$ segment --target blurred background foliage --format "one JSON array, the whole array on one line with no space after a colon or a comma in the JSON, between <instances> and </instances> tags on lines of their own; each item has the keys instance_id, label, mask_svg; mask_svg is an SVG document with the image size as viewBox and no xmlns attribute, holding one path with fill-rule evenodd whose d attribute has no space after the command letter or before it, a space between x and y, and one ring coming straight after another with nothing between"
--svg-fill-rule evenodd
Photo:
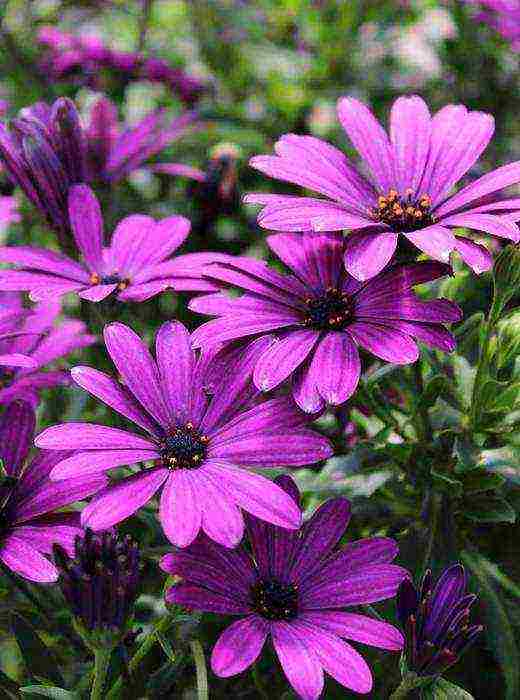
<instances>
[{"instance_id":1,"label":"blurred background foliage","mask_svg":"<svg viewBox=\"0 0 520 700\"><path fill-rule=\"evenodd\" d=\"M166 149L155 161L183 163L206 170L216 144L234 144L238 193L285 189L246 167L250 155L270 152L275 139L284 132L310 133L332 142L354 155L335 117L336 98L347 93L370 103L379 117L386 120L390 103L401 93L419 93L434 111L451 102L492 113L496 121L496 137L469 177L520 158L520 106L519 57L491 28L475 20L475 7L455 0L313 0L193 0L115 1L3 0L0 4L0 98L9 101L9 117L32 102L68 95L85 115L97 95L77 78L56 84L37 68L44 51L37 41L38 28L49 24L77 35L95 34L111 47L159 57L201 79L206 87L197 105L203 126ZM417 576L429 560L436 571L461 557L481 598L478 614L488 632L447 676L479 698L520 698L518 645L520 633L518 527L514 519L520 503L519 352L518 280L510 281L507 302L490 326L485 322L493 299L493 277L459 270L436 290L462 305L466 321L458 328L459 352L450 358L428 351L415 369L372 365L352 403L320 419L319 427L334 439L338 455L317 470L303 470L298 478L309 511L330 495L343 493L353 500L355 514L348 538L387 534L400 540L401 562ZM229 211L217 212L208 222L201 213L215 195L182 178L158 174L145 167L117 186L100 188L107 231L127 213L144 212L160 217L174 212L188 215L194 228L184 250L216 250L267 257L263 234L254 223L254 210L238 203ZM152 651L128 697L197 697L188 641L196 634L209 654L223 620L206 615L203 621L179 612L177 620ZM193 329L201 320L187 310L185 297L167 294L141 305L106 304L81 308L77 299L66 299L68 314L85 315L98 333L105 321L117 316L150 340L159 324L175 316ZM143 594L138 604L138 626L147 631L162 611L163 579L157 575L157 558L169 548L155 526L150 505L121 527L138 538L147 556ZM118 105L120 119L131 124L161 105L178 115L185 109L177 96L164 85L124 80L108 72L100 76L103 89ZM225 681L210 675L211 698L293 698L272 657L265 655L257 668L261 684L254 686L249 673ZM43 678L56 682L27 663L27 646L7 630L11 594L0 580L0 666L7 675L0 686L9 698L9 678L25 683ZM116 423L116 415L77 389L51 391L40 407L40 427L64 418ZM55 239L21 195L23 219L2 234L5 241L55 246ZM71 649L53 628L43 633L70 688L84 678L88 657L70 664ZM397 658L367 649L376 682L373 698L386 698L399 682ZM488 393L476 398L473 389L480 349L488 354ZM111 371L102 345L83 352L81 362ZM36 592L54 604L64 625L68 616L56 590ZM328 679L326 698L350 697L349 692ZM394 603L377 606L384 618L395 622Z\"/></svg>"}]
</instances>

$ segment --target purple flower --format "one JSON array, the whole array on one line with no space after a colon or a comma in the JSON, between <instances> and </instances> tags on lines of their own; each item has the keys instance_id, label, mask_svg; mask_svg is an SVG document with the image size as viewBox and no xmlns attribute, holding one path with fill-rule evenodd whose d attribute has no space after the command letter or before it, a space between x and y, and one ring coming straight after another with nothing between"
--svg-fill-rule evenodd
<instances>
[{"instance_id":1,"label":"purple flower","mask_svg":"<svg viewBox=\"0 0 520 700\"><path fill-rule=\"evenodd\" d=\"M265 205L258 218L260 226L281 231L330 231L347 229L352 231L344 254L347 272L362 281L371 278L385 267L393 257L400 234L420 250L436 260L447 262L454 250L478 273L491 268L492 257L485 247L452 232L453 228L467 228L516 241L520 241L520 231L514 222L520 220L520 197L506 198L497 193L520 182L520 160L496 169L450 195L455 185L477 161L493 135L494 121L490 115L479 112L468 112L463 105L448 105L432 116L423 100L417 96L399 98L392 107L389 136L364 104L353 98L341 98L338 103L338 117L353 145L359 152L369 173L368 178L361 174L337 148L315 137L290 134L283 136L275 145L276 156L257 156L250 161L251 165L267 175L305 187L324 196L319 198L269 194L250 194L245 201Z\"/></svg>"},{"instance_id":2,"label":"purple flower","mask_svg":"<svg viewBox=\"0 0 520 700\"><path fill-rule=\"evenodd\" d=\"M65 482L54 483L47 478L55 464L71 454L70 452L39 453L26 465L26 459L34 437L35 417L33 408L23 400L9 404L0 419L0 456L1 462L0 493L0 561L11 570L29 580L41 583L50 583L57 580L58 574L54 564L45 556L51 554L53 545L58 544L71 554L74 549L74 538L82 532L77 512L62 512L62 508L74 502L88 497L106 485L106 476L96 474L73 478Z\"/></svg>"},{"instance_id":3,"label":"purple flower","mask_svg":"<svg viewBox=\"0 0 520 700\"><path fill-rule=\"evenodd\" d=\"M118 121L116 105L106 97L100 97L92 107L89 122L86 127L87 155L90 179L114 183L119 182L149 159L190 130L197 127L197 113L193 111L186 113L168 123L164 110L153 111L135 126L121 129Z\"/></svg>"},{"instance_id":4,"label":"purple flower","mask_svg":"<svg viewBox=\"0 0 520 700\"><path fill-rule=\"evenodd\" d=\"M196 610L241 617L223 632L214 648L211 661L212 669L218 676L229 677L244 671L256 661L267 638L271 640L285 674L298 695L305 700L317 700L323 689L325 671L347 688L359 693L369 693L372 687L371 671L361 655L343 638L394 651L402 649L403 637L392 625L356 613L342 611L347 607L369 604L393 597L400 583L408 573L401 567L391 564L399 549L392 539L377 537L354 541L342 547L338 546L350 519L350 502L344 498L335 498L324 503L298 532L288 531L263 522L254 517L245 516L251 552L243 546L234 550L225 549L201 535L189 548L164 556L160 565L166 572L182 577L183 581L170 588L166 595L167 602ZM299 507L299 492L291 477L284 476L275 479Z\"/></svg>"},{"instance_id":5,"label":"purple flower","mask_svg":"<svg viewBox=\"0 0 520 700\"><path fill-rule=\"evenodd\" d=\"M103 222L99 203L91 189L86 184L72 187L69 198L69 213L73 237L83 259L78 262L62 254L46 249L27 246L0 247L0 260L18 265L21 269L0 271L0 290L28 291L32 300L40 300L75 291L82 298L96 303L115 293L119 301L144 301L166 290L203 292L218 289L215 284L202 278L201 269L209 262L228 259L226 255L214 253L192 253L170 258L172 254L183 242L189 233L190 222L182 216L172 216L156 222L153 218L143 215L132 215L122 220L115 229L109 247L103 248Z\"/></svg>"},{"instance_id":6,"label":"purple flower","mask_svg":"<svg viewBox=\"0 0 520 700\"><path fill-rule=\"evenodd\" d=\"M79 116L72 101L66 98L59 98L50 106L41 102L21 110L19 117L11 121L10 131L4 124L0 124L0 158L3 162L9 176L25 193L29 199L42 213L51 227L56 231L62 243L69 237L69 226L67 204L68 192L72 185L86 181L85 144Z\"/></svg>"},{"instance_id":7,"label":"purple flower","mask_svg":"<svg viewBox=\"0 0 520 700\"><path fill-rule=\"evenodd\" d=\"M70 382L70 373L63 370L45 370L46 366L71 352L90 345L96 341L96 337L87 333L85 325L81 321L64 319L59 325L54 325L60 311L60 305L56 302L39 303L34 309L23 308L21 294L0 292L0 403L9 402L16 398L22 398L35 404L38 400L38 390Z\"/></svg>"},{"instance_id":8,"label":"purple flower","mask_svg":"<svg viewBox=\"0 0 520 700\"><path fill-rule=\"evenodd\" d=\"M388 362L407 364L417 360L419 351L414 338L430 346L447 351L454 350L455 340L441 324L461 320L461 311L453 302L443 299L423 301L414 296L412 287L447 274L450 268L438 262L423 262L391 269L362 284L346 273L343 265L344 239L337 233L305 233L299 234L279 234L268 237L268 246L295 274L284 275L267 266L265 262L243 257L207 266L204 273L209 279L244 290L244 294L236 299L221 293L207 295L191 301L190 309L218 317L198 327L192 336L195 346L206 348L272 332L277 333L278 341L261 354L254 370L254 383L265 392L273 389L292 376L292 391L297 404L306 412L322 410L324 402L335 405L342 404L354 393L359 380L361 368L358 346Z\"/></svg>"},{"instance_id":9,"label":"purple flower","mask_svg":"<svg viewBox=\"0 0 520 700\"><path fill-rule=\"evenodd\" d=\"M12 196L0 196L0 233L11 224L16 223L20 221L20 216L17 203L16 198Z\"/></svg>"},{"instance_id":10,"label":"purple flower","mask_svg":"<svg viewBox=\"0 0 520 700\"><path fill-rule=\"evenodd\" d=\"M75 474L93 473L152 460L154 466L137 472L106 489L82 513L82 524L96 530L106 529L132 515L162 488L159 516L166 535L177 546L186 546L193 541L201 528L212 538L226 546L235 546L243 535L243 520L240 508L283 527L296 528L300 525L300 511L280 487L248 469L307 465L326 458L332 453L329 441L306 427L308 420L286 396L261 403L250 380L253 367L258 355L271 341L265 337L249 348L236 362L230 362L221 376L217 392L209 399L205 388L205 359L197 359L191 347L189 334L181 323L173 322L162 325L156 336L156 361L134 330L120 323L109 324L105 330L105 341L108 352L124 384L93 368L76 367L71 371L74 381L145 431L144 435L101 425L71 423L48 428L35 440L38 446L50 449L73 449L79 452L55 467L51 478L66 479Z\"/></svg>"},{"instance_id":11,"label":"purple flower","mask_svg":"<svg viewBox=\"0 0 520 700\"><path fill-rule=\"evenodd\" d=\"M416 589L411 580L407 579L401 583L397 596L397 606L398 616L406 636L406 660L408 669L422 676L437 675L442 673L456 662L482 630L482 626L469 624L470 610L477 598L474 594L466 594L467 581L464 569L459 563L446 569L433 588L432 571L427 571L422 580L420 590Z\"/></svg>"},{"instance_id":12,"label":"purple flower","mask_svg":"<svg viewBox=\"0 0 520 700\"><path fill-rule=\"evenodd\" d=\"M515 51L520 51L520 0L466 0L466 2L486 8L475 17L476 21L481 22L483 21L498 32L502 37L511 43L511 48Z\"/></svg>"}]
</instances>

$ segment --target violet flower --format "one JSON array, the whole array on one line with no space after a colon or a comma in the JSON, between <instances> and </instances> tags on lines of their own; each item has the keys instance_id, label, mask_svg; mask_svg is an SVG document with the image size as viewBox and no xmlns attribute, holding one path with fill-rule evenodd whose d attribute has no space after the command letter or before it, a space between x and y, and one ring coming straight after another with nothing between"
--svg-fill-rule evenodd
<instances>
[{"instance_id":1,"label":"violet flower","mask_svg":"<svg viewBox=\"0 0 520 700\"><path fill-rule=\"evenodd\" d=\"M56 231L62 244L67 240L69 233L69 225L67 205L68 192L72 185L86 182L85 142L79 117L73 102L66 98L59 98L51 106L40 102L22 110L18 118L11 120L10 129L0 122L0 157L11 180L21 188L29 199L42 213L51 227Z\"/></svg>"},{"instance_id":2,"label":"violet flower","mask_svg":"<svg viewBox=\"0 0 520 700\"><path fill-rule=\"evenodd\" d=\"M261 403L250 380L255 360L272 340L264 338L246 350L236 362L229 362L221 376L217 392L209 399L204 381L206 360L197 360L187 331L179 322L164 323L157 333L155 361L139 336L130 328L120 323L112 323L105 328L105 345L124 384L93 368L76 366L71 372L75 382L145 431L145 435L102 425L86 423L69 423L48 428L36 438L36 445L50 449L74 449L77 453L54 468L52 479L67 479L72 475L101 472L117 467L151 461L153 465L107 487L82 513L82 523L94 530L103 530L131 516L161 489L159 517L167 538L178 546L186 546L194 540L201 528L212 538L227 546L235 546L243 535L243 520L240 508L283 527L296 528L300 525L300 511L280 487L248 469L307 465L329 457L332 451L328 440L306 427L308 420L286 396Z\"/></svg>"},{"instance_id":3,"label":"violet flower","mask_svg":"<svg viewBox=\"0 0 520 700\"><path fill-rule=\"evenodd\" d=\"M342 497L327 500L298 531L288 531L263 522L252 516L246 516L247 530L251 551L243 546L234 550L225 549L202 535L190 547L164 556L160 566L169 574L180 576L183 580L169 589L166 595L167 602L200 611L241 617L223 632L213 649L211 664L213 671L220 677L233 676L250 667L258 658L267 639L271 640L285 675L302 700L315 700L322 694L325 671L341 684L357 693L369 693L372 688L372 674L364 659L345 639L393 651L402 650L403 638L399 631L391 625L354 612L344 612L344 608L373 603L393 597L400 583L408 574L405 569L391 563L399 550L394 540L382 537L367 538L338 546L350 519L351 507L348 500ZM291 477L283 476L275 480L299 506L299 492Z\"/></svg>"},{"instance_id":4,"label":"violet flower","mask_svg":"<svg viewBox=\"0 0 520 700\"><path fill-rule=\"evenodd\" d=\"M26 461L34 436L35 416L33 408L25 402L18 401L9 404L0 419L0 454L2 474L0 480L0 560L3 565L24 578L40 583L51 583L57 580L58 574L56 567L48 558L54 544L58 544L69 553L73 553L75 537L81 533L79 512L61 512L65 506L88 497L106 485L107 478L100 474L91 474L70 479L65 482L53 482L47 477L55 464L71 454L70 452L40 452L30 462Z\"/></svg>"},{"instance_id":5,"label":"violet flower","mask_svg":"<svg viewBox=\"0 0 520 700\"><path fill-rule=\"evenodd\" d=\"M85 130L87 141L87 159L90 179L103 181L109 183L116 183L127 177L131 172L142 166L145 161L154 156L189 131L197 127L197 113L192 111L167 122L165 110L155 110L149 114L135 126L122 129L118 121L116 105L106 97L100 97L92 107L89 121Z\"/></svg>"},{"instance_id":6,"label":"violet flower","mask_svg":"<svg viewBox=\"0 0 520 700\"><path fill-rule=\"evenodd\" d=\"M410 579L405 579L401 584L397 594L397 610L399 619L406 636L406 661L408 669L421 676L433 676L441 674L448 668L455 664L484 628L480 625L469 625L471 607L477 599L477 595L466 593L467 582L464 568L458 563L446 569L433 588L432 573L428 570L422 580L420 588L417 590Z\"/></svg>"},{"instance_id":7,"label":"violet flower","mask_svg":"<svg viewBox=\"0 0 520 700\"><path fill-rule=\"evenodd\" d=\"M240 289L245 293L236 299L221 293L207 295L191 301L191 310L218 317L198 327L193 334L194 346L206 348L276 332L278 341L263 352L256 365L253 376L256 386L265 391L273 390L291 376L293 396L300 407L309 412L321 410L325 403L336 405L344 403L354 392L359 381L361 367L358 346L387 362L405 364L417 361L420 352L414 338L432 347L451 352L455 346L454 338L441 324L461 320L461 311L453 302L443 299L424 301L416 297L411 287L446 275L451 268L436 262L422 262L390 269L364 284L347 274L343 266L344 238L338 233L275 234L267 239L269 247L295 274L283 275L261 261L243 257L206 266L204 274L211 280Z\"/></svg>"},{"instance_id":8,"label":"violet flower","mask_svg":"<svg viewBox=\"0 0 520 700\"><path fill-rule=\"evenodd\" d=\"M452 229L462 227L516 241L520 241L520 229L513 223L520 220L520 197L504 198L501 193L505 188L520 183L520 161L508 164L490 172L452 194L453 187L474 165L488 144L494 132L494 120L489 114L470 112L462 105L448 105L432 116L423 100L418 95L396 99L391 111L389 136L364 104L348 96L338 101L338 117L353 145L359 152L369 173L368 178L361 174L337 148L315 137L290 134L283 136L275 145L276 156L256 156L249 162L253 167L272 177L299 185L319 193L325 198L270 194L249 194L245 201L265 205L257 220L262 227L282 231L318 231L349 230L345 258L346 271L361 281L371 278L385 267L393 257L400 235L435 260L447 262L455 250L476 273L491 269L492 257L485 247L463 236L455 236Z\"/></svg>"},{"instance_id":9,"label":"violet flower","mask_svg":"<svg viewBox=\"0 0 520 700\"><path fill-rule=\"evenodd\" d=\"M0 260L18 265L20 269L0 270L0 290L18 290L30 292L30 298L36 301L76 291L81 298L94 302L99 302L114 293L119 301L144 301L166 290L203 292L218 289L215 284L202 278L201 272L204 265L215 260L225 260L228 256L216 253L192 253L169 258L189 234L190 222L182 216L171 216L156 222L153 218L143 215L131 215L122 220L115 229L109 247L103 247L103 222L99 203L91 189L84 184L72 188L69 197L69 213L72 231L76 245L82 256L82 261L78 262L64 255L47 249L25 246L0 246Z\"/></svg>"},{"instance_id":10,"label":"violet flower","mask_svg":"<svg viewBox=\"0 0 520 700\"><path fill-rule=\"evenodd\" d=\"M38 401L38 391L43 388L49 388L70 382L70 375L68 371L46 368L54 362L69 353L95 343L96 337L86 332L86 326L79 320L66 319L55 325L60 309L59 303L51 301L39 304L33 309L23 308L21 294L0 292L0 403L6 403L20 397L36 405Z\"/></svg>"},{"instance_id":11,"label":"violet flower","mask_svg":"<svg viewBox=\"0 0 520 700\"><path fill-rule=\"evenodd\" d=\"M1 232L13 223L18 223L21 218L18 209L16 198L12 196L0 196L0 232Z\"/></svg>"},{"instance_id":12,"label":"violet flower","mask_svg":"<svg viewBox=\"0 0 520 700\"><path fill-rule=\"evenodd\" d=\"M499 33L503 38L510 42L513 51L520 52L520 0L466 0L466 2L482 7L482 11L477 14L475 18L478 22L484 22Z\"/></svg>"}]
</instances>

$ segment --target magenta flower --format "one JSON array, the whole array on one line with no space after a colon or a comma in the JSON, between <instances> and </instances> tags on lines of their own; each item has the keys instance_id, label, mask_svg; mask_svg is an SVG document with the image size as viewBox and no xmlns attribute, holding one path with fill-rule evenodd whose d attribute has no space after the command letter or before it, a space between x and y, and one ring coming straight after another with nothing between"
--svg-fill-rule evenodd
<instances>
[{"instance_id":1,"label":"magenta flower","mask_svg":"<svg viewBox=\"0 0 520 700\"><path fill-rule=\"evenodd\" d=\"M511 43L511 48L515 51L520 51L520 0L466 0L466 2L485 8L475 18L478 22L483 21L499 33L505 39Z\"/></svg>"},{"instance_id":2,"label":"magenta flower","mask_svg":"<svg viewBox=\"0 0 520 700\"><path fill-rule=\"evenodd\" d=\"M192 253L170 258L171 254L183 243L189 233L190 222L182 216L172 216L157 222L149 216L132 215L122 220L115 229L109 247L103 248L103 220L98 200L87 185L79 185L72 188L69 197L69 214L74 240L83 258L82 263L48 249L26 246L0 247L0 260L18 265L21 269L0 271L0 290L10 291L17 290L30 292L31 300L40 300L75 291L82 298L96 303L115 293L119 301L144 301L168 289L199 292L214 290L218 287L201 276L202 267L211 261L228 259L226 255L215 253Z\"/></svg>"},{"instance_id":3,"label":"magenta flower","mask_svg":"<svg viewBox=\"0 0 520 700\"><path fill-rule=\"evenodd\" d=\"M235 546L244 534L241 508L282 527L297 528L301 522L299 509L280 487L248 469L312 464L331 455L329 441L305 427L308 421L287 396L261 403L250 379L257 355L271 343L270 339L264 338L244 352L239 360L228 363L213 398L208 398L204 378L206 361L196 359L186 329L179 323L165 323L159 330L156 339L156 361L133 330L118 322L105 328L105 341L108 352L124 384L93 368L76 367L71 371L74 381L145 431L144 435L102 425L71 423L48 428L36 438L36 445L50 449L72 449L78 452L55 467L51 478L66 479L74 475L101 472L116 467L153 460L153 466L137 472L106 489L82 513L82 524L96 530L106 529L130 516L143 506L162 488L159 517L167 537L177 546L186 546L194 540L201 528L212 538L227 546Z\"/></svg>"},{"instance_id":4,"label":"magenta flower","mask_svg":"<svg viewBox=\"0 0 520 700\"><path fill-rule=\"evenodd\" d=\"M34 438L35 414L30 405L20 400L9 404L0 419L0 454L2 475L0 485L0 561L7 567L24 578L40 583L51 583L58 579L58 571L46 555L51 554L53 545L58 544L73 555L75 537L82 533L78 512L62 512L65 506L90 496L105 486L107 481L105 476L98 474L83 476L56 483L49 480L48 476L55 464L71 454L70 452L40 453L26 464L26 459Z\"/></svg>"},{"instance_id":5,"label":"magenta flower","mask_svg":"<svg viewBox=\"0 0 520 700\"><path fill-rule=\"evenodd\" d=\"M20 397L34 404L38 402L38 390L70 382L69 372L45 368L56 360L74 351L93 344L97 339L86 332L86 327L81 321L64 319L59 325L54 325L60 311L60 305L55 302L40 303L33 309L24 309L21 295L14 293L0 293L0 403L6 403Z\"/></svg>"},{"instance_id":6,"label":"magenta flower","mask_svg":"<svg viewBox=\"0 0 520 700\"><path fill-rule=\"evenodd\" d=\"M197 112L188 112L168 122L164 110L157 110L150 113L134 127L121 128L118 121L116 105L106 97L100 97L92 107L89 121L85 130L87 141L87 156L90 179L114 183L118 182L126 177L150 158L154 156L189 131L199 126L196 121Z\"/></svg>"},{"instance_id":7,"label":"magenta flower","mask_svg":"<svg viewBox=\"0 0 520 700\"><path fill-rule=\"evenodd\" d=\"M19 222L21 218L18 209L16 198L12 196L4 196L0 195L0 233L11 224Z\"/></svg>"},{"instance_id":8,"label":"magenta flower","mask_svg":"<svg viewBox=\"0 0 520 700\"><path fill-rule=\"evenodd\" d=\"M72 185L86 182L85 144L80 119L73 102L66 98L59 98L51 106L40 102L22 110L18 118L12 120L10 130L0 123L0 157L11 180L22 189L31 202L39 209L49 224L57 233L62 243L69 236L69 226L67 206L68 192Z\"/></svg>"},{"instance_id":9,"label":"magenta flower","mask_svg":"<svg viewBox=\"0 0 520 700\"><path fill-rule=\"evenodd\" d=\"M207 266L204 273L211 280L240 289L245 293L236 299L221 293L207 295L191 301L190 309L218 317L196 328L192 336L195 347L207 348L273 332L277 334L278 342L266 349L259 358L253 375L256 386L265 391L273 390L291 376L293 397L303 410L309 412L321 410L325 402L334 405L342 404L352 395L358 384L361 368L358 346L387 362L406 364L418 360L419 351L414 338L432 347L451 352L455 346L454 338L441 324L461 320L461 311L453 302L443 299L422 302L412 291L412 286L433 280L448 273L449 268L441 263L427 262L393 268L362 284L346 273L343 264L344 238L338 233L275 234L267 239L269 247L295 274L281 274L260 261L243 257Z\"/></svg>"},{"instance_id":10,"label":"magenta flower","mask_svg":"<svg viewBox=\"0 0 520 700\"><path fill-rule=\"evenodd\" d=\"M456 662L483 630L482 625L469 625L470 609L478 597L473 594L466 593L467 581L464 569L461 564L455 564L446 569L433 588L432 571L426 571L418 591L410 579L404 580L400 585L397 596L397 608L399 619L406 635L406 661L408 669L422 676L434 676L442 673Z\"/></svg>"},{"instance_id":11,"label":"magenta flower","mask_svg":"<svg viewBox=\"0 0 520 700\"><path fill-rule=\"evenodd\" d=\"M452 229L464 227L515 241L520 241L520 229L513 223L520 220L520 197L504 198L500 193L507 187L520 183L520 161L496 169L452 194L455 185L477 161L493 136L494 120L489 114L470 112L462 105L448 105L432 116L423 100L417 96L399 98L392 107L389 136L364 104L353 98L341 98L338 103L338 117L353 145L359 152L370 175L366 179L337 148L315 137L290 134L283 136L275 145L276 156L256 156L249 162L253 167L272 177L299 185L319 193L323 198L267 194L249 194L245 201L265 205L257 220L262 227L282 231L321 231L350 230L345 255L346 270L360 282L371 278L383 269L393 257L400 235L433 259L447 263L455 250L476 273L491 269L492 257L485 247L463 236L455 236Z\"/></svg>"},{"instance_id":12,"label":"magenta flower","mask_svg":"<svg viewBox=\"0 0 520 700\"><path fill-rule=\"evenodd\" d=\"M403 649L403 638L399 631L391 625L357 613L342 611L347 607L369 604L393 597L400 583L408 574L404 568L391 564L398 551L396 543L389 538L377 537L354 541L342 547L338 546L349 522L351 508L346 498L335 498L324 503L297 533L262 522L255 517L245 516L252 553L243 546L234 550L225 549L202 536L186 549L164 556L160 566L168 573L182 577L182 581L168 590L166 602L196 610L241 617L223 632L212 651L211 667L218 676L227 677L240 673L252 665L259 656L267 638L271 640L286 677L302 700L315 700L322 694L325 671L341 684L357 693L369 693L372 688L372 674L364 659L345 639L393 651ZM299 507L299 492L291 477L283 476L275 479Z\"/></svg>"}]
</instances>

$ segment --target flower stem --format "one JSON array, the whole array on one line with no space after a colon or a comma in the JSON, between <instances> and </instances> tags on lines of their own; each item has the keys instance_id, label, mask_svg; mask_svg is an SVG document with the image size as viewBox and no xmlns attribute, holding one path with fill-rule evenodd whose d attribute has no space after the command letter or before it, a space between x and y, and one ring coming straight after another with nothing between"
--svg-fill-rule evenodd
<instances>
[{"instance_id":1,"label":"flower stem","mask_svg":"<svg viewBox=\"0 0 520 700\"><path fill-rule=\"evenodd\" d=\"M94 679L90 696L91 700L101 700L105 697L104 692L104 687L106 682L110 661L112 649L110 648L99 648L95 651L94 674Z\"/></svg>"},{"instance_id":2,"label":"flower stem","mask_svg":"<svg viewBox=\"0 0 520 700\"><path fill-rule=\"evenodd\" d=\"M408 673L410 674L405 675L397 689L391 694L389 700L400 700L403 698L407 697L410 692L418 687L418 679L417 675L413 673Z\"/></svg>"},{"instance_id":3,"label":"flower stem","mask_svg":"<svg viewBox=\"0 0 520 700\"><path fill-rule=\"evenodd\" d=\"M135 671L157 641L157 633L165 633L173 623L175 618L173 613L169 612L160 619L144 640L131 659L129 663L128 669L131 675ZM106 695L106 700L114 700L119 697L123 686L123 677L120 676Z\"/></svg>"},{"instance_id":4,"label":"flower stem","mask_svg":"<svg viewBox=\"0 0 520 700\"><path fill-rule=\"evenodd\" d=\"M208 700L209 697L208 692L208 683L207 672L204 653L201 643L197 640L191 640L190 645L196 668L198 700Z\"/></svg>"}]
</instances>

